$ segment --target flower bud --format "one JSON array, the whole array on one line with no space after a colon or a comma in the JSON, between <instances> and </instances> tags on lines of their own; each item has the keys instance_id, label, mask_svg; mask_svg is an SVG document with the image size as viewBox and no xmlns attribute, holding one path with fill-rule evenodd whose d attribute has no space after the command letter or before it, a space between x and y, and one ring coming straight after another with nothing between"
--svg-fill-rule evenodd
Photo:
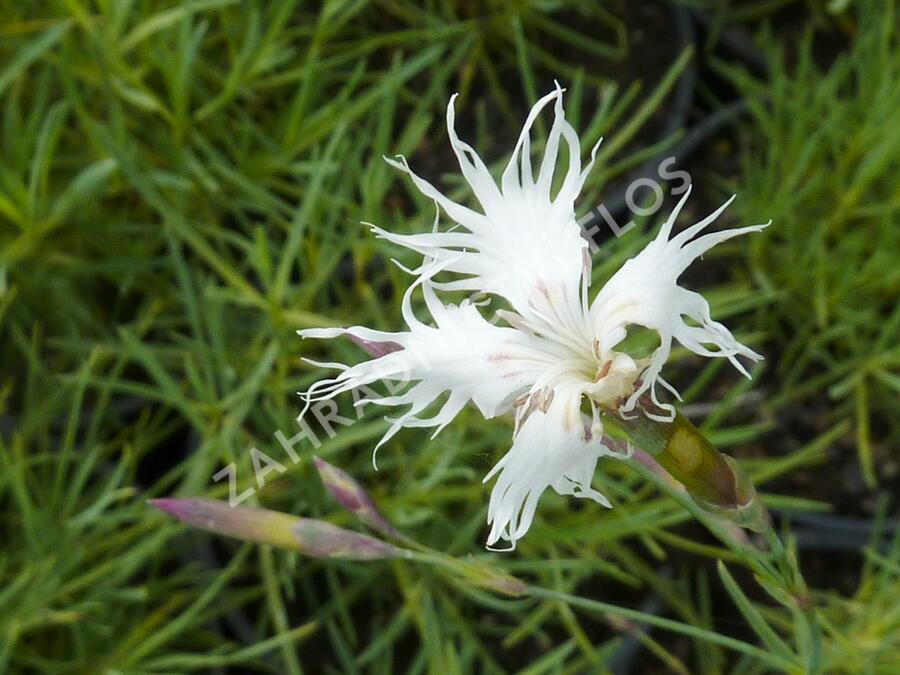
<instances>
[{"instance_id":1,"label":"flower bud","mask_svg":"<svg viewBox=\"0 0 900 675\"><path fill-rule=\"evenodd\" d=\"M223 501L201 499L164 498L149 500L151 505L187 524L205 530L247 541L265 544L283 548L298 549L291 529L300 519L293 515L255 507L232 507Z\"/></svg>"},{"instance_id":2,"label":"flower bud","mask_svg":"<svg viewBox=\"0 0 900 675\"><path fill-rule=\"evenodd\" d=\"M407 552L392 545L370 536L341 528L325 521L303 518L291 528L300 551L312 557L351 560L370 560L402 557L406 556Z\"/></svg>"},{"instance_id":3,"label":"flower bud","mask_svg":"<svg viewBox=\"0 0 900 675\"><path fill-rule=\"evenodd\" d=\"M362 486L348 473L315 455L314 460L315 466L325 487L334 499L345 509L356 516L363 523L374 530L390 538L399 539L403 536L384 518Z\"/></svg>"},{"instance_id":4,"label":"flower bud","mask_svg":"<svg viewBox=\"0 0 900 675\"><path fill-rule=\"evenodd\" d=\"M313 557L354 560L369 560L406 556L405 551L373 537L341 528L324 521L299 517L266 509L253 507L231 507L227 503L215 500L166 498L150 500L150 504L189 525L245 541L270 545L296 551Z\"/></svg>"}]
</instances>

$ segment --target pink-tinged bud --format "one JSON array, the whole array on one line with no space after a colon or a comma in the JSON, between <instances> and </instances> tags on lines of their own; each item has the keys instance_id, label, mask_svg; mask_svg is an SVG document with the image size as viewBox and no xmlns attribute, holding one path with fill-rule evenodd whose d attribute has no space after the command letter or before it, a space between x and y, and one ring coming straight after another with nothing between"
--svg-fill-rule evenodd
<instances>
[{"instance_id":1,"label":"pink-tinged bud","mask_svg":"<svg viewBox=\"0 0 900 675\"><path fill-rule=\"evenodd\" d=\"M195 499L164 498L149 500L148 503L183 522L198 528L248 541L284 548L299 550L291 528L301 519L292 515L261 508L249 507L232 507L225 502L215 500Z\"/></svg>"},{"instance_id":2,"label":"pink-tinged bud","mask_svg":"<svg viewBox=\"0 0 900 675\"><path fill-rule=\"evenodd\" d=\"M344 334L353 342L359 346L372 356L378 358L387 354L401 350L402 346L395 342L390 341L380 342L365 340L349 333Z\"/></svg>"},{"instance_id":3,"label":"pink-tinged bud","mask_svg":"<svg viewBox=\"0 0 900 675\"><path fill-rule=\"evenodd\" d=\"M369 560L404 557L408 552L370 536L344 529L324 521L304 518L299 518L292 530L297 547L304 553L313 557L350 560Z\"/></svg>"},{"instance_id":4,"label":"pink-tinged bud","mask_svg":"<svg viewBox=\"0 0 900 675\"><path fill-rule=\"evenodd\" d=\"M315 466L325 487L334 499L345 509L356 516L363 523L374 530L390 538L401 539L402 535L384 518L362 486L348 473L315 455L314 460Z\"/></svg>"},{"instance_id":5,"label":"pink-tinged bud","mask_svg":"<svg viewBox=\"0 0 900 675\"><path fill-rule=\"evenodd\" d=\"M327 522L299 517L262 508L248 507L231 507L225 502L214 500L165 498L150 500L150 504L187 524L209 531L247 541L293 550L313 557L355 560L368 560L398 557L405 555L406 551L369 536L340 528Z\"/></svg>"}]
</instances>

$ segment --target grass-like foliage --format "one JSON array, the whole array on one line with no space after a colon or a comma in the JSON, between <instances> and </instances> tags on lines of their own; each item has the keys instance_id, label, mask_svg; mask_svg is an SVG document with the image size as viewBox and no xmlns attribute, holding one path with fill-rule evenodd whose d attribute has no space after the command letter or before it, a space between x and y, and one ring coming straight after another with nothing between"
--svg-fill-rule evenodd
<instances>
[{"instance_id":1,"label":"grass-like foliage","mask_svg":"<svg viewBox=\"0 0 900 675\"><path fill-rule=\"evenodd\" d=\"M681 411L743 466L777 520L766 536L748 535L701 509L667 478L638 463L601 462L594 482L617 506L610 511L548 493L517 553L504 556L483 551L488 488L480 480L508 447L511 425L466 411L435 439L407 429L381 449L375 473L370 450L387 426L373 405L357 412L349 395L337 402L345 423L311 420L310 433L295 442L299 397L321 373L300 364L299 356L351 363L362 357L354 344L301 342L295 329L352 322L395 331L408 276L389 262L399 252L358 224L363 219L403 233L430 228L435 208L381 158L399 153L459 201L467 201L445 136L443 108L457 90L460 131L497 170L505 161L531 103L558 78L567 88L565 109L586 147L606 137L581 202L582 213L610 196L612 184L677 139L659 139L674 87L698 56L697 49L659 45L648 67L636 12L625 3L354 0L325 2L202 0L183 2L71 0L0 4L0 604L0 671L28 673L627 673L900 673L900 543L887 499L843 497L815 487L817 474L848 466L839 456L856 448L869 483L889 484L896 466L900 257L898 198L900 65L894 2L832 3L850 43L834 64L815 66L811 38L785 56L774 36L765 41L771 74L762 79L723 64L752 107L736 212L742 224L775 219L766 234L718 248L704 264L722 273L694 280L740 339L770 357L749 380L676 350L669 372L686 399ZM148 506L145 500L170 496L228 499L231 486L251 504L359 529L322 488L312 460L314 453L353 475L397 529L416 542L418 558L363 562L320 560L187 530ZM598 285L645 242L660 213L597 253L593 275ZM487 569L521 580L529 590L511 598L457 572ZM856 500L875 504L849 522L825 513ZM756 20L787 3L755 2L737 19ZM721 203L721 193L699 185L700 202Z\"/></svg>"},{"instance_id":2,"label":"grass-like foliage","mask_svg":"<svg viewBox=\"0 0 900 675\"><path fill-rule=\"evenodd\" d=\"M748 246L748 262L761 286L779 294L780 300L758 320L779 344L777 408L800 403L821 407L824 418L853 420L856 444L866 480L871 487L877 483L874 456L877 443L885 453L900 441L896 402L900 387L897 371L900 360L900 267L896 264L900 243L900 180L900 126L897 121L900 92L900 31L894 3L861 2L853 45L825 71L815 63L812 46L814 31L808 30L794 56L797 62L788 67L784 50L769 36L770 76L764 83L730 70L751 104L756 136L743 160L741 212L748 214L765 207L779 225Z\"/></svg>"}]
</instances>

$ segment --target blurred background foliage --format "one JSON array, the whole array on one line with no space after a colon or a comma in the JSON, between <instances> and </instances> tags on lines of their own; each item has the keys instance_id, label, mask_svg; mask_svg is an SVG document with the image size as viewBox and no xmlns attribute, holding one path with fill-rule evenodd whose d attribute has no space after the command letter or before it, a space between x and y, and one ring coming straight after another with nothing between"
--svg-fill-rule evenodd
<instances>
[{"instance_id":1,"label":"blurred background foliage","mask_svg":"<svg viewBox=\"0 0 900 675\"><path fill-rule=\"evenodd\" d=\"M721 544L662 486L626 463L602 462L595 483L618 505L612 512L549 494L516 555L483 553L488 488L480 479L508 447L510 426L466 412L437 438L406 430L380 452L378 474L371 468L371 447L387 426L373 409L356 421L350 398L339 403L353 425L297 443L294 464L274 434L296 434L297 394L321 375L298 362L301 355L353 362L362 357L353 344L304 345L295 329L353 322L395 331L407 276L388 262L398 252L359 226L362 219L402 232L430 227L434 210L381 156L405 153L416 171L466 201L444 131L444 106L458 90L459 130L496 169L503 164L532 102L558 78L567 88L566 109L586 148L605 137L578 214L605 202L623 223L622 189L672 153L697 183L686 219L708 212L734 190L739 196L725 224L775 221L766 233L720 247L686 276L712 300L714 315L768 357L748 383L726 368L678 352L668 372L685 397L684 412L751 472L810 584L823 673L900 672L900 543L896 531L900 308L900 55L895 2L870 0L644 3L568 1L358 0L308 2L54 0L0 3L0 670L28 673L154 672L715 673L809 672L803 657L816 650L790 613L762 592L741 553ZM643 624L613 611L555 597L510 601L409 563L325 563L186 531L146 507L144 499L171 494L228 498L228 481L212 477L233 462L239 491L256 488L248 502L350 525L327 497L311 466L313 451L355 475L402 530L446 554L478 557L560 593L632 607L680 624L678 631ZM597 286L646 241L664 209L618 239L601 227L593 277ZM257 484L251 447L282 463Z\"/></svg>"}]
</instances>

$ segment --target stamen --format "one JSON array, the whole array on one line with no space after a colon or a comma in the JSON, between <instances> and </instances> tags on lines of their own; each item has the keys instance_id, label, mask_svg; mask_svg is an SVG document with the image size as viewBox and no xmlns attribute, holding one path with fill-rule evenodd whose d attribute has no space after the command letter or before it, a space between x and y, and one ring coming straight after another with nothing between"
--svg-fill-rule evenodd
<instances>
[{"instance_id":1,"label":"stamen","mask_svg":"<svg viewBox=\"0 0 900 675\"><path fill-rule=\"evenodd\" d=\"M608 375L612 365L612 360L607 360L600 369L594 379L595 383L604 378Z\"/></svg>"}]
</instances>

